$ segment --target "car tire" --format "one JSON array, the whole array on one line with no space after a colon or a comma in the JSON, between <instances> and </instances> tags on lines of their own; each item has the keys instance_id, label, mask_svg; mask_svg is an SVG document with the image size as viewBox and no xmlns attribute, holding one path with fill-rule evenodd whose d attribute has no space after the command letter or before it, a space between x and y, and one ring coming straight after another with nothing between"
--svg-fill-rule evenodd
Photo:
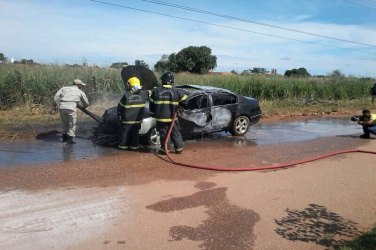
<instances>
[{"instance_id":1,"label":"car tire","mask_svg":"<svg viewBox=\"0 0 376 250\"><path fill-rule=\"evenodd\" d=\"M156 128L156 126L153 126L149 131L147 134L147 144L152 146L156 146L160 145L160 139L159 134Z\"/></svg>"},{"instance_id":2,"label":"car tire","mask_svg":"<svg viewBox=\"0 0 376 250\"><path fill-rule=\"evenodd\" d=\"M246 116L238 116L234 121L232 125L231 134L237 136L241 136L245 134L248 130L250 126L250 121L248 117Z\"/></svg>"}]
</instances>

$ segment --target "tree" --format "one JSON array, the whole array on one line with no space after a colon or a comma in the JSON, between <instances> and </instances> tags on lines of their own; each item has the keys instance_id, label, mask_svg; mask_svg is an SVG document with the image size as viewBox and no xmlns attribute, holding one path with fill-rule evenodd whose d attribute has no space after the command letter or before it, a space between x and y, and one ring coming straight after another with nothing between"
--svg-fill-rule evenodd
<instances>
[{"instance_id":1,"label":"tree","mask_svg":"<svg viewBox=\"0 0 376 250\"><path fill-rule=\"evenodd\" d=\"M340 78L344 78L345 76L339 69L335 69L337 70L333 70L330 74L327 75L330 77Z\"/></svg>"},{"instance_id":2,"label":"tree","mask_svg":"<svg viewBox=\"0 0 376 250\"><path fill-rule=\"evenodd\" d=\"M147 64L142 60L135 60L135 66L142 66L149 69L149 65Z\"/></svg>"},{"instance_id":3,"label":"tree","mask_svg":"<svg viewBox=\"0 0 376 250\"><path fill-rule=\"evenodd\" d=\"M168 61L166 55L163 55L161 60L158 61L153 67L158 71L164 71L169 70L175 72L182 72L200 73L198 74L206 73L214 69L217 65L217 60L216 56L211 55L211 49L205 46L199 46L201 47L192 46L185 48L176 54L174 53L168 56Z\"/></svg>"},{"instance_id":4,"label":"tree","mask_svg":"<svg viewBox=\"0 0 376 250\"><path fill-rule=\"evenodd\" d=\"M114 62L116 63L112 63L110 67L110 68L121 69L124 65L128 65L128 63L126 62Z\"/></svg>"},{"instance_id":5,"label":"tree","mask_svg":"<svg viewBox=\"0 0 376 250\"><path fill-rule=\"evenodd\" d=\"M247 75L251 74L251 69L246 69L248 70L243 70L241 73L241 75Z\"/></svg>"},{"instance_id":6,"label":"tree","mask_svg":"<svg viewBox=\"0 0 376 250\"><path fill-rule=\"evenodd\" d=\"M241 73L241 75L258 74L265 74L269 72L264 68L255 67L251 69L243 70Z\"/></svg>"},{"instance_id":7,"label":"tree","mask_svg":"<svg viewBox=\"0 0 376 250\"><path fill-rule=\"evenodd\" d=\"M164 72L168 70L169 68L169 56L165 54L164 54L160 60L154 65L154 70L158 72Z\"/></svg>"},{"instance_id":8,"label":"tree","mask_svg":"<svg viewBox=\"0 0 376 250\"><path fill-rule=\"evenodd\" d=\"M21 59L20 61L16 61L13 63L18 64L23 64L28 65L37 64L31 59Z\"/></svg>"},{"instance_id":9,"label":"tree","mask_svg":"<svg viewBox=\"0 0 376 250\"><path fill-rule=\"evenodd\" d=\"M264 68L261 68L255 67L249 72L256 74L265 74L269 72Z\"/></svg>"},{"instance_id":10,"label":"tree","mask_svg":"<svg viewBox=\"0 0 376 250\"><path fill-rule=\"evenodd\" d=\"M0 53L0 62L5 62L5 55L2 53Z\"/></svg>"},{"instance_id":11,"label":"tree","mask_svg":"<svg viewBox=\"0 0 376 250\"><path fill-rule=\"evenodd\" d=\"M297 69L287 70L284 75L288 77L309 77L310 75L306 69L304 68L301 68Z\"/></svg>"}]
</instances>

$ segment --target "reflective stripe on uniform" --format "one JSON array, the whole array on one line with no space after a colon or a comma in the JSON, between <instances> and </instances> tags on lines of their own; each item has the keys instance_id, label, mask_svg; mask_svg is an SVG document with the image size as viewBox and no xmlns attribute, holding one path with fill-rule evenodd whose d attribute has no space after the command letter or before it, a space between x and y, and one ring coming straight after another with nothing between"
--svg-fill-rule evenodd
<instances>
[{"instance_id":1,"label":"reflective stripe on uniform","mask_svg":"<svg viewBox=\"0 0 376 250\"><path fill-rule=\"evenodd\" d=\"M183 101L187 99L187 95L185 95L179 100L182 101Z\"/></svg>"},{"instance_id":2,"label":"reflective stripe on uniform","mask_svg":"<svg viewBox=\"0 0 376 250\"><path fill-rule=\"evenodd\" d=\"M175 105L179 105L179 102L169 101L152 101L156 104L168 104L169 105L170 104Z\"/></svg>"},{"instance_id":3,"label":"reflective stripe on uniform","mask_svg":"<svg viewBox=\"0 0 376 250\"><path fill-rule=\"evenodd\" d=\"M118 148L121 149L128 149L128 146L118 145Z\"/></svg>"},{"instance_id":4,"label":"reflective stripe on uniform","mask_svg":"<svg viewBox=\"0 0 376 250\"><path fill-rule=\"evenodd\" d=\"M123 124L138 124L142 123L142 121L122 121Z\"/></svg>"},{"instance_id":5,"label":"reflective stripe on uniform","mask_svg":"<svg viewBox=\"0 0 376 250\"><path fill-rule=\"evenodd\" d=\"M174 120L171 118L156 118L155 117L156 121L163 122L171 122ZM177 119L178 118L174 119L177 120Z\"/></svg>"},{"instance_id":6,"label":"reflective stripe on uniform","mask_svg":"<svg viewBox=\"0 0 376 250\"><path fill-rule=\"evenodd\" d=\"M119 102L119 105L125 108L134 108L145 107L145 104L132 104L124 105L123 103Z\"/></svg>"}]
</instances>

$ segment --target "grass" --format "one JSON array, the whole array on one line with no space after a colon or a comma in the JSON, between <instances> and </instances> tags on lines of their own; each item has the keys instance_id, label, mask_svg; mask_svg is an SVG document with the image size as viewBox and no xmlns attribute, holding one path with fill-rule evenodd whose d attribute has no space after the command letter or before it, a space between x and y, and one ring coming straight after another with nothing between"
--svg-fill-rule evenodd
<instances>
[{"instance_id":1,"label":"grass","mask_svg":"<svg viewBox=\"0 0 376 250\"><path fill-rule=\"evenodd\" d=\"M262 101L272 101L295 107L295 105L306 106L315 101L338 101L363 99L369 96L369 90L372 85L372 78L289 78L281 76L249 75L244 76L236 75L196 75L183 73L176 76L176 84L191 84L208 85L225 88L240 94L254 97ZM102 100L105 96L108 100L112 96L123 92L124 88L120 74L120 70L90 67L86 68L75 68L64 66L33 66L0 64L0 109L6 109L23 106L39 105L48 108L52 105L52 97L60 87L70 84L74 78L79 78L89 84L84 90L92 101Z\"/></svg>"},{"instance_id":2,"label":"grass","mask_svg":"<svg viewBox=\"0 0 376 250\"><path fill-rule=\"evenodd\" d=\"M52 105L52 98L59 88L66 85L70 85L75 78L78 78L89 84L85 91L91 100L95 100L107 95L114 93L123 91L123 84L120 75L120 70L91 68L77 68L62 66L41 66L37 65L33 66L0 64L0 106L2 110L17 107L30 107L37 105L44 107L48 110Z\"/></svg>"},{"instance_id":3,"label":"grass","mask_svg":"<svg viewBox=\"0 0 376 250\"><path fill-rule=\"evenodd\" d=\"M348 241L341 246L335 249L340 250L372 250L376 249L376 226L369 230L371 231L366 232L354 239L350 241Z\"/></svg>"},{"instance_id":4,"label":"grass","mask_svg":"<svg viewBox=\"0 0 376 250\"><path fill-rule=\"evenodd\" d=\"M177 76L176 82L180 84L193 84L210 85L225 88L238 93L248 96L252 96L260 100L276 101L287 100L305 101L318 100L352 100L362 98L369 96L369 90L372 85L371 79L367 78L290 78L279 76L252 75L246 76L234 75L222 76L204 75L206 76L181 74Z\"/></svg>"}]
</instances>

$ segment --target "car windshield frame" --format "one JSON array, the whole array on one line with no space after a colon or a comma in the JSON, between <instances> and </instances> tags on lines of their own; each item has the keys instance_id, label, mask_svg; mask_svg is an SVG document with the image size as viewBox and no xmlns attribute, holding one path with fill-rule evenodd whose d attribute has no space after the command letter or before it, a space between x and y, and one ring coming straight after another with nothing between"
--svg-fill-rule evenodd
<instances>
[{"instance_id":1,"label":"car windshield frame","mask_svg":"<svg viewBox=\"0 0 376 250\"><path fill-rule=\"evenodd\" d=\"M211 107L222 106L237 104L239 104L239 95L230 91L226 89L216 87L200 85L176 85L176 87L183 90L187 93L188 97L187 102L193 98L195 98L200 95L206 94L208 103L207 108ZM215 105L213 95L220 95L222 94L231 96L235 98L235 102L221 104L219 105ZM188 106L187 105L183 105L183 109L186 110L197 110L193 108L188 108ZM197 109L203 109L207 107L205 107L201 107Z\"/></svg>"},{"instance_id":2,"label":"car windshield frame","mask_svg":"<svg viewBox=\"0 0 376 250\"><path fill-rule=\"evenodd\" d=\"M189 96L182 107L183 109L188 111L199 110L205 109L210 107L211 105L210 96L208 93L204 92L198 92L200 93L196 93ZM206 101L206 106L205 104Z\"/></svg>"}]
</instances>

